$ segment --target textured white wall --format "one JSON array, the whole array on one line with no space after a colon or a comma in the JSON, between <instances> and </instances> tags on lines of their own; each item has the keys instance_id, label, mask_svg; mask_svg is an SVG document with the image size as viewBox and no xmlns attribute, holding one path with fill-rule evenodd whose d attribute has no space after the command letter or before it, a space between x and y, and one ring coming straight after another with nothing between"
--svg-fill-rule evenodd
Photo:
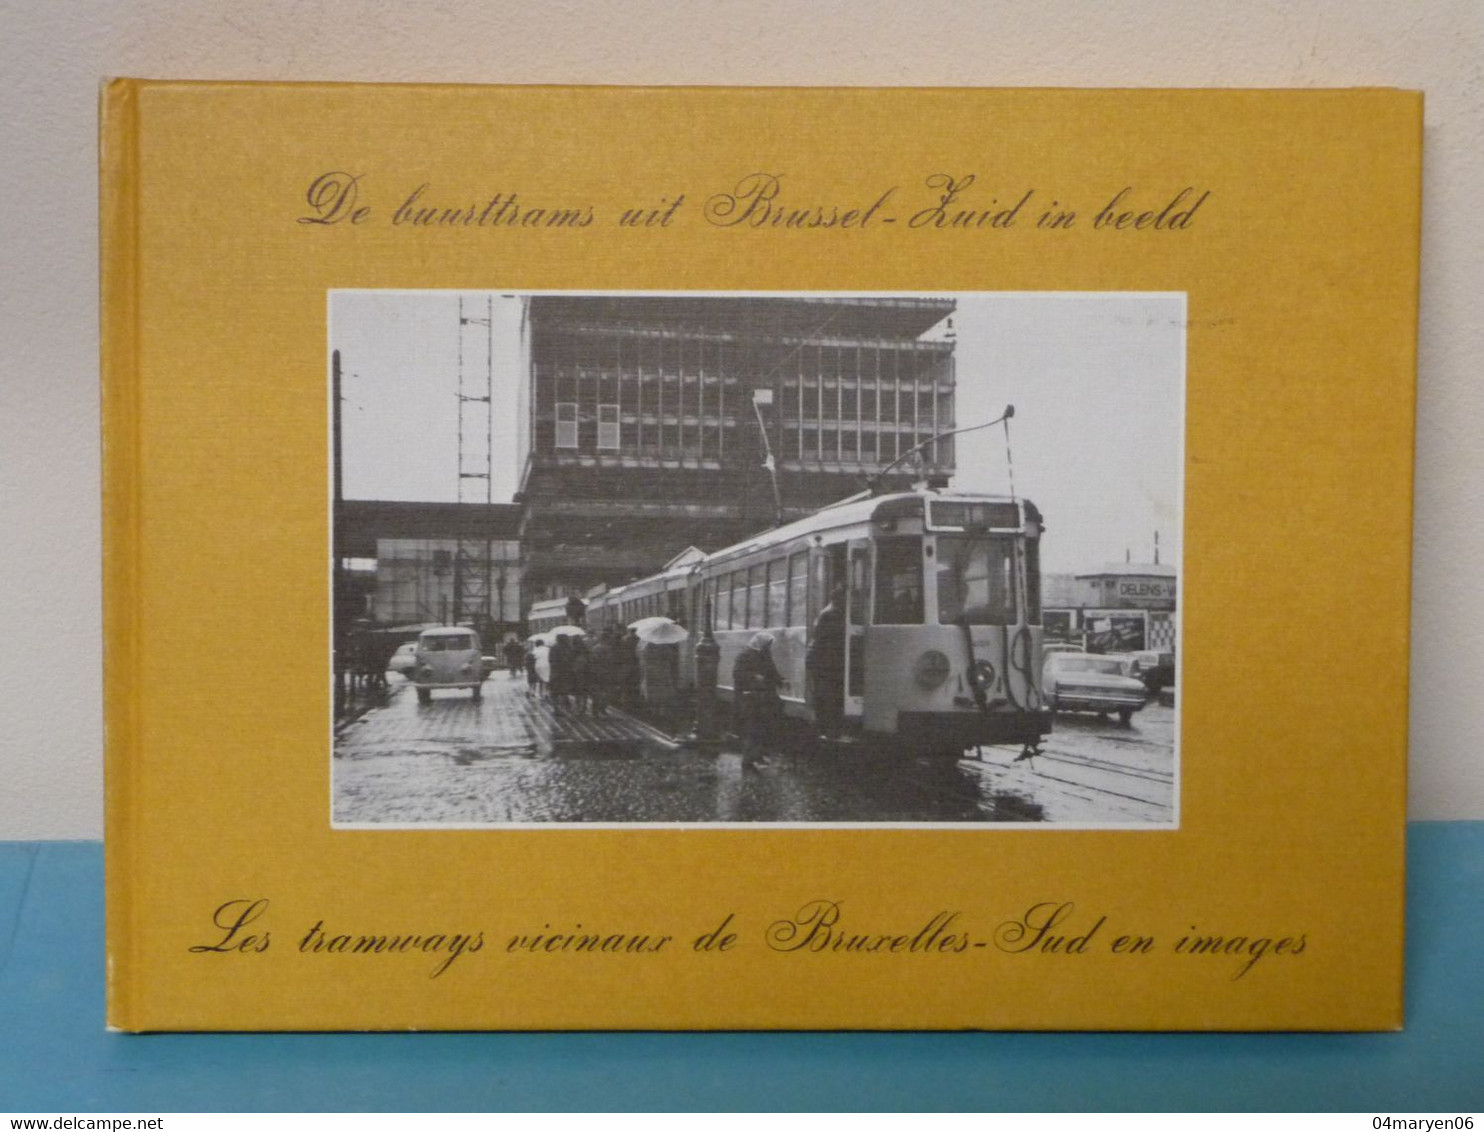
<instances>
[{"instance_id":1,"label":"textured white wall","mask_svg":"<svg viewBox=\"0 0 1484 1132\"><path fill-rule=\"evenodd\" d=\"M97 84L102 76L400 81L900 85L1293 86L1387 85L1423 89L1427 97L1414 631L1411 816L1484 819L1484 783L1479 740L1484 690L1484 604L1473 584L1484 555L1484 380L1484 222L1484 6L1476 0L1305 0L1212 4L1173 0L1038 1L762 0L730 5L682 0L410 3L268 0L198 5L179 0L49 4L0 0L0 533L0 588L6 610L0 644L0 838L93 838L101 833L95 127Z\"/></svg>"}]
</instances>

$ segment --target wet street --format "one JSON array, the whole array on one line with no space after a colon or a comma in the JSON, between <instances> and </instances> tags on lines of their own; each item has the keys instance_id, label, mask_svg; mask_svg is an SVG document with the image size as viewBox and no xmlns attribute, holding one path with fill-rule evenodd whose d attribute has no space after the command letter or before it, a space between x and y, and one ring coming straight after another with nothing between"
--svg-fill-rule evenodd
<instances>
[{"instance_id":1,"label":"wet street","mask_svg":"<svg viewBox=\"0 0 1484 1132\"><path fill-rule=\"evenodd\" d=\"M489 677L479 702L464 691L436 692L430 704L420 706L411 686L395 678L385 701L337 729L333 770L334 818L341 825L736 822L847 823L1055 822L1082 825L1165 823L1174 821L1174 710L1153 704L1137 714L1129 727L1091 715L1059 717L1039 757L1017 761L1019 747L986 747L957 761L874 752L858 744L814 744L800 732L791 737L792 749L745 768L734 741L717 753L698 751L621 712L592 718L528 695L524 680L501 671Z\"/></svg>"}]
</instances>

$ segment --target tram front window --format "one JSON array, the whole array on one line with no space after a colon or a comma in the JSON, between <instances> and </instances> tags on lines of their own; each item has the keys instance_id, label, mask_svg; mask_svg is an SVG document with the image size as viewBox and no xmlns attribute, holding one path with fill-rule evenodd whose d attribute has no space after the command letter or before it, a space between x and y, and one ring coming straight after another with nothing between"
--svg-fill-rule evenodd
<instances>
[{"instance_id":1,"label":"tram front window","mask_svg":"<svg viewBox=\"0 0 1484 1132\"><path fill-rule=\"evenodd\" d=\"M958 623L1003 625L1015 622L1016 608L1014 584L1014 539L1002 537L940 535L937 540L937 574L938 622L945 625Z\"/></svg>"},{"instance_id":2,"label":"tram front window","mask_svg":"<svg viewBox=\"0 0 1484 1132\"><path fill-rule=\"evenodd\" d=\"M879 538L876 549L876 578L874 620L875 624L920 625L924 621L922 539L914 537Z\"/></svg>"}]
</instances>

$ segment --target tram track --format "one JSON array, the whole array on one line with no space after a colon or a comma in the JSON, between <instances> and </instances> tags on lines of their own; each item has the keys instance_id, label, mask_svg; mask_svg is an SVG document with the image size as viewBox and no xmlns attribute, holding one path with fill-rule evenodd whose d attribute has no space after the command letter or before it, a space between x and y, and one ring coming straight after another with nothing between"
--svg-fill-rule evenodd
<instances>
[{"instance_id":1,"label":"tram track","mask_svg":"<svg viewBox=\"0 0 1484 1132\"><path fill-rule=\"evenodd\" d=\"M1092 791L1104 796L1117 798L1152 806L1162 806L1161 801L1143 795L1131 794L1095 785L1084 780L1078 780L1042 774L1039 780L1059 783L1064 785Z\"/></svg>"},{"instance_id":2,"label":"tram track","mask_svg":"<svg viewBox=\"0 0 1484 1132\"><path fill-rule=\"evenodd\" d=\"M1079 820L1077 815L1085 812L1106 815L1121 813L1124 820L1156 822L1169 819L1174 807L1174 772L1128 763L1112 758L1053 748L1037 754L1032 760L1003 762L966 760L962 765L999 792L1011 791L1045 807L1047 821Z\"/></svg>"},{"instance_id":3,"label":"tram track","mask_svg":"<svg viewBox=\"0 0 1484 1132\"><path fill-rule=\"evenodd\" d=\"M1149 768L1132 767L1109 760L1095 758L1070 752L1054 751L1043 752L1034 757L1038 760L1045 760L1112 772L1134 778L1140 778L1166 785L1173 785L1173 772L1167 772Z\"/></svg>"}]
</instances>

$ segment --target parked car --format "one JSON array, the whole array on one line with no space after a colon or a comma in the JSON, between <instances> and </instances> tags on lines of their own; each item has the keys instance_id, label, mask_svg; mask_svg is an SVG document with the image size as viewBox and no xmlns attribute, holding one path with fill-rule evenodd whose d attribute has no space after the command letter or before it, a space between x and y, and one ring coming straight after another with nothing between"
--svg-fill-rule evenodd
<instances>
[{"instance_id":1,"label":"parked car","mask_svg":"<svg viewBox=\"0 0 1484 1132\"><path fill-rule=\"evenodd\" d=\"M1042 654L1045 658L1057 653L1082 653L1085 649L1079 644L1060 641L1048 641L1042 644Z\"/></svg>"},{"instance_id":2,"label":"parked car","mask_svg":"<svg viewBox=\"0 0 1484 1132\"><path fill-rule=\"evenodd\" d=\"M1133 654L1132 672L1145 686L1151 698L1157 697L1161 691L1174 684L1175 678L1174 653L1155 650L1143 650Z\"/></svg>"},{"instance_id":3,"label":"parked car","mask_svg":"<svg viewBox=\"0 0 1484 1132\"><path fill-rule=\"evenodd\" d=\"M462 627L444 627L424 631L419 635L414 652L415 662L408 675L415 685L420 703L430 703L432 691L439 688L470 689L475 700L482 698L482 685L485 675L479 637L473 630Z\"/></svg>"},{"instance_id":4,"label":"parked car","mask_svg":"<svg viewBox=\"0 0 1484 1132\"><path fill-rule=\"evenodd\" d=\"M411 641L397 647L388 662L387 669L404 677L408 675L416 663L416 657L417 641Z\"/></svg>"},{"instance_id":5,"label":"parked car","mask_svg":"<svg viewBox=\"0 0 1484 1132\"><path fill-rule=\"evenodd\" d=\"M1140 680L1128 674L1131 662L1126 657L1080 653L1057 652L1046 658L1043 669L1043 684L1046 701L1054 712L1084 711L1105 714L1116 712L1121 722L1127 725L1135 712L1144 707L1149 698L1148 690Z\"/></svg>"}]
</instances>

